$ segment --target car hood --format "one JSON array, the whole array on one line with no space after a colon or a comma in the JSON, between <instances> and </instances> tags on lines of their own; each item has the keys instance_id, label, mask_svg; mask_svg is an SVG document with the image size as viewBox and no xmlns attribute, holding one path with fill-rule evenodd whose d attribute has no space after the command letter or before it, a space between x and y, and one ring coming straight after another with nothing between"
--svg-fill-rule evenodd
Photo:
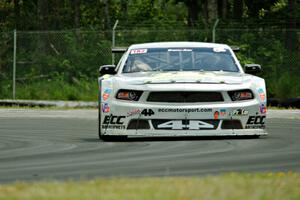
<instances>
[{"instance_id":1,"label":"car hood","mask_svg":"<svg viewBox=\"0 0 300 200\"><path fill-rule=\"evenodd\" d=\"M221 72L147 72L129 73L125 73L115 76L117 82L126 82L126 84L132 85L155 84L164 84L181 83L216 84L241 84L246 82L250 80L250 76L246 74L234 72L225 72L219 71Z\"/></svg>"}]
</instances>

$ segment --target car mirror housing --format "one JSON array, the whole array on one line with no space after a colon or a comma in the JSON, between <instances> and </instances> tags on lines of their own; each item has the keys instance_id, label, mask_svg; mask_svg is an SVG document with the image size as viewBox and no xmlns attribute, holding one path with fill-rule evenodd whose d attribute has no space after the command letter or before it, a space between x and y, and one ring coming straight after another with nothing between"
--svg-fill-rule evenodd
<instances>
[{"instance_id":1,"label":"car mirror housing","mask_svg":"<svg viewBox=\"0 0 300 200\"><path fill-rule=\"evenodd\" d=\"M256 74L262 71L261 65L257 64L246 64L244 67L244 69L245 73L252 74Z\"/></svg>"},{"instance_id":2,"label":"car mirror housing","mask_svg":"<svg viewBox=\"0 0 300 200\"><path fill-rule=\"evenodd\" d=\"M108 74L112 75L116 74L115 68L117 67L114 65L102 65L101 67L100 65L99 71L99 75L102 76L106 74Z\"/></svg>"}]
</instances>

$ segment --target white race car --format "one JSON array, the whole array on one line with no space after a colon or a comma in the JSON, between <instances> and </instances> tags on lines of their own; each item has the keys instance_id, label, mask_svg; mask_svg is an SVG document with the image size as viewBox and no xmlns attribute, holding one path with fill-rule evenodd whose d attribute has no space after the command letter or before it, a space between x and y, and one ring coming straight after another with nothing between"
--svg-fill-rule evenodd
<instances>
[{"instance_id":1,"label":"white race car","mask_svg":"<svg viewBox=\"0 0 300 200\"><path fill-rule=\"evenodd\" d=\"M265 127L266 109L266 88L264 79L252 75L262 70L259 64L249 64L242 68L231 47L223 44L192 42L161 42L155 43L135 44L126 49L117 66L111 65L101 66L99 70L100 75L98 79L99 87L99 138L105 140L118 138L144 136L148 137L171 136L255 136L266 135Z\"/></svg>"}]
</instances>

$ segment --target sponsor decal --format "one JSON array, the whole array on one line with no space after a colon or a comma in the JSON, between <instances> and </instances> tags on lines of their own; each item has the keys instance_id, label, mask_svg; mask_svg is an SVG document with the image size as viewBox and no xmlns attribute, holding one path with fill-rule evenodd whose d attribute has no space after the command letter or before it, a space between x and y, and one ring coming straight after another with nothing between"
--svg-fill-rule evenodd
<instances>
[{"instance_id":1,"label":"sponsor decal","mask_svg":"<svg viewBox=\"0 0 300 200\"><path fill-rule=\"evenodd\" d=\"M143 54L147 53L147 49L135 49L131 50L130 54Z\"/></svg>"},{"instance_id":2,"label":"sponsor decal","mask_svg":"<svg viewBox=\"0 0 300 200\"><path fill-rule=\"evenodd\" d=\"M112 89L108 88L106 88L103 93L102 97L103 101L106 101L109 97L111 93Z\"/></svg>"},{"instance_id":3,"label":"sponsor decal","mask_svg":"<svg viewBox=\"0 0 300 200\"><path fill-rule=\"evenodd\" d=\"M265 101L266 100L266 96L263 89L261 88L258 89L259 96L261 101Z\"/></svg>"},{"instance_id":4,"label":"sponsor decal","mask_svg":"<svg viewBox=\"0 0 300 200\"><path fill-rule=\"evenodd\" d=\"M186 52L190 52L193 50L191 49L168 49L169 52L181 52L182 51Z\"/></svg>"},{"instance_id":5,"label":"sponsor decal","mask_svg":"<svg viewBox=\"0 0 300 200\"><path fill-rule=\"evenodd\" d=\"M219 117L219 111L215 111L214 114L214 119L218 119Z\"/></svg>"},{"instance_id":6,"label":"sponsor decal","mask_svg":"<svg viewBox=\"0 0 300 200\"><path fill-rule=\"evenodd\" d=\"M159 129L179 130L199 130L204 129L202 130L216 129L219 123L219 121L217 120L168 120L152 120L152 121L154 128Z\"/></svg>"},{"instance_id":7,"label":"sponsor decal","mask_svg":"<svg viewBox=\"0 0 300 200\"><path fill-rule=\"evenodd\" d=\"M132 115L137 115L141 113L141 110L139 109L134 109L134 110L127 112L127 117L134 116Z\"/></svg>"},{"instance_id":8,"label":"sponsor decal","mask_svg":"<svg viewBox=\"0 0 300 200\"><path fill-rule=\"evenodd\" d=\"M214 111L210 108L160 108L159 107L158 112L188 112L186 113L195 112L210 112Z\"/></svg>"},{"instance_id":9,"label":"sponsor decal","mask_svg":"<svg viewBox=\"0 0 300 200\"><path fill-rule=\"evenodd\" d=\"M266 108L265 104L261 104L259 107L260 113L262 114L266 114L267 110L267 106Z\"/></svg>"},{"instance_id":10,"label":"sponsor decal","mask_svg":"<svg viewBox=\"0 0 300 200\"><path fill-rule=\"evenodd\" d=\"M134 109L134 110L127 112L127 117L139 114L146 116L151 116L155 114L153 110L151 109L143 109L142 111L139 109Z\"/></svg>"},{"instance_id":11,"label":"sponsor decal","mask_svg":"<svg viewBox=\"0 0 300 200\"><path fill-rule=\"evenodd\" d=\"M240 109L237 109L232 112L232 116L244 116L249 114L249 112L247 110L239 108Z\"/></svg>"},{"instance_id":12,"label":"sponsor decal","mask_svg":"<svg viewBox=\"0 0 300 200\"><path fill-rule=\"evenodd\" d=\"M109 107L108 103L104 103L103 105L102 103L102 111L103 113L107 113L110 112L110 105Z\"/></svg>"},{"instance_id":13,"label":"sponsor decal","mask_svg":"<svg viewBox=\"0 0 300 200\"><path fill-rule=\"evenodd\" d=\"M265 120L266 116L249 116L248 120L246 124L246 128L245 126L246 129L250 129L265 128Z\"/></svg>"},{"instance_id":14,"label":"sponsor decal","mask_svg":"<svg viewBox=\"0 0 300 200\"><path fill-rule=\"evenodd\" d=\"M102 124L102 128L107 129L125 129L125 125L123 125L124 123L123 119L127 118L124 116L107 115L105 117L104 115L104 119Z\"/></svg>"},{"instance_id":15,"label":"sponsor decal","mask_svg":"<svg viewBox=\"0 0 300 200\"><path fill-rule=\"evenodd\" d=\"M226 116L227 112L226 109L220 109L220 116Z\"/></svg>"},{"instance_id":16,"label":"sponsor decal","mask_svg":"<svg viewBox=\"0 0 300 200\"><path fill-rule=\"evenodd\" d=\"M226 52L226 49L220 47L216 47L212 49L214 50L212 51L217 52Z\"/></svg>"}]
</instances>

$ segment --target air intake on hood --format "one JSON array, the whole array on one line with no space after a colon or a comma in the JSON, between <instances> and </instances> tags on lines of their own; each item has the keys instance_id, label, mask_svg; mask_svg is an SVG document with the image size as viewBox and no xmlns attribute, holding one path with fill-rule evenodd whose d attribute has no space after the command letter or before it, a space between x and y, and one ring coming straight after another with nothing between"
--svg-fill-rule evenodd
<instances>
[{"instance_id":1,"label":"air intake on hood","mask_svg":"<svg viewBox=\"0 0 300 200\"><path fill-rule=\"evenodd\" d=\"M220 102L224 101L222 94L219 92L191 92L173 91L169 91L165 92L150 92L147 101L152 102L160 102L179 103L183 103L202 102Z\"/></svg>"}]
</instances>

